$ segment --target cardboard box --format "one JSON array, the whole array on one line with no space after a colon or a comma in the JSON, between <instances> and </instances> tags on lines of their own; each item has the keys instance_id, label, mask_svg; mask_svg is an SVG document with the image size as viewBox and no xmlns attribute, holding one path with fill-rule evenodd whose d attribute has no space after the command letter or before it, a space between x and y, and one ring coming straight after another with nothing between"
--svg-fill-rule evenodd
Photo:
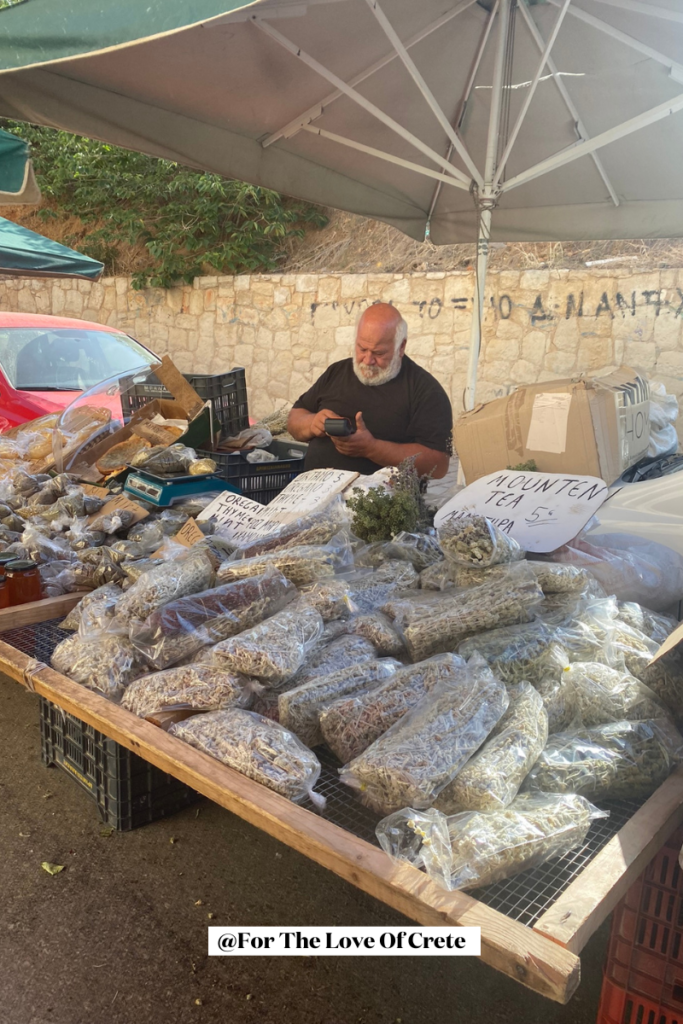
<instances>
[{"instance_id":1,"label":"cardboard box","mask_svg":"<svg viewBox=\"0 0 683 1024\"><path fill-rule=\"evenodd\" d=\"M457 419L454 430L454 441L467 484L483 476L533 459L541 472L592 475L612 483L629 467L646 455L649 443L649 389L647 381L631 368L622 367L615 372L600 378L585 377L548 382L520 387L507 397L481 405Z\"/></svg>"},{"instance_id":2,"label":"cardboard box","mask_svg":"<svg viewBox=\"0 0 683 1024\"><path fill-rule=\"evenodd\" d=\"M82 480L97 481L103 479L95 464L111 447L128 439L134 432L134 427L138 424L151 419L158 413L166 419L188 419L188 429L174 441L195 448L205 446L211 443L211 422L210 411L192 386L188 383L169 358L164 356L160 365L153 368L157 377L174 396L174 400L154 399L135 411L131 417L129 423L81 453L68 470L79 475Z\"/></svg>"}]
</instances>

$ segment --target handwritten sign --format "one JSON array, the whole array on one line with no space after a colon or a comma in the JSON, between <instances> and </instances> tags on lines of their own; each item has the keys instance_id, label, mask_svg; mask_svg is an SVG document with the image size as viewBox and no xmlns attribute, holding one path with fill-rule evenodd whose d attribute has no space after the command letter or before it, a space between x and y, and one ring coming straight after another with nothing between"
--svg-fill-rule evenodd
<instances>
[{"instance_id":1,"label":"handwritten sign","mask_svg":"<svg viewBox=\"0 0 683 1024\"><path fill-rule=\"evenodd\" d=\"M105 500L110 497L111 493L107 488L91 484L81 484L80 486L84 493L90 496Z\"/></svg>"},{"instance_id":2,"label":"handwritten sign","mask_svg":"<svg viewBox=\"0 0 683 1024\"><path fill-rule=\"evenodd\" d=\"M263 509L263 505L244 496L228 491L223 491L197 516L199 521L213 519L224 527L222 534L230 542L236 541L239 533L249 526Z\"/></svg>"},{"instance_id":3,"label":"handwritten sign","mask_svg":"<svg viewBox=\"0 0 683 1024\"><path fill-rule=\"evenodd\" d=\"M329 469L319 469L302 473L298 476L260 512L258 518L260 522L274 521L281 525L323 509L336 495L341 493L348 485L358 477L357 473L349 471Z\"/></svg>"},{"instance_id":4,"label":"handwritten sign","mask_svg":"<svg viewBox=\"0 0 683 1024\"><path fill-rule=\"evenodd\" d=\"M551 552L574 538L596 512L608 495L608 487L601 479L590 476L586 477L530 472L503 471L483 477L461 491L441 508L435 518L435 526L471 514L484 515L506 534L514 538L525 550L533 552Z\"/></svg>"},{"instance_id":5,"label":"handwritten sign","mask_svg":"<svg viewBox=\"0 0 683 1024\"><path fill-rule=\"evenodd\" d=\"M189 518L180 530L175 534L174 539L181 543L185 547L191 547L204 539L204 535L199 527L193 518Z\"/></svg>"}]
</instances>

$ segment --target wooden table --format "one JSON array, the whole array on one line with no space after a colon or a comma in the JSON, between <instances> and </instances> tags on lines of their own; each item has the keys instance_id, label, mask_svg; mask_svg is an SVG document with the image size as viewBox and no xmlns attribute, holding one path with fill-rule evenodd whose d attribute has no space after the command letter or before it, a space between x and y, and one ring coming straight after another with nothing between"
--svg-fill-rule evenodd
<instances>
[{"instance_id":1,"label":"wooden table","mask_svg":"<svg viewBox=\"0 0 683 1024\"><path fill-rule=\"evenodd\" d=\"M683 767L676 770L587 865L530 928L462 892L446 892L410 864L395 864L380 848L306 809L294 804L28 656L0 640L0 671L87 723L195 790L422 925L480 926L481 930L481 958L489 965L548 998L565 1004L580 983L580 951L628 888L676 828L683 822ZM77 603L81 595L67 595L0 612L0 632L60 618Z\"/></svg>"}]
</instances>

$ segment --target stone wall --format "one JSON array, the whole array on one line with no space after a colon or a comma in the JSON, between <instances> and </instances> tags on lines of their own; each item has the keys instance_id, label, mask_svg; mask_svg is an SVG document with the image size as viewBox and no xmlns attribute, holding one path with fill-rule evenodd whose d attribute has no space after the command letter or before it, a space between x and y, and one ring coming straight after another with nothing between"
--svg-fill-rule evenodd
<instances>
[{"instance_id":1,"label":"stone wall","mask_svg":"<svg viewBox=\"0 0 683 1024\"><path fill-rule=\"evenodd\" d=\"M365 307L378 299L394 303L408 322L408 353L435 375L450 393L456 413L462 408L473 301L472 274L264 275L198 278L192 286L134 291L125 277L98 282L7 279L0 282L0 308L77 317L121 327L161 355L168 353L183 372L217 372L239 365L246 367L251 412L259 416L300 395L328 364L351 354L357 318ZM683 397L683 270L664 270L640 275L594 268L585 270L500 272L489 274L478 392L480 402L506 394L514 385L603 370L625 362L665 383L669 391Z\"/></svg>"}]
</instances>

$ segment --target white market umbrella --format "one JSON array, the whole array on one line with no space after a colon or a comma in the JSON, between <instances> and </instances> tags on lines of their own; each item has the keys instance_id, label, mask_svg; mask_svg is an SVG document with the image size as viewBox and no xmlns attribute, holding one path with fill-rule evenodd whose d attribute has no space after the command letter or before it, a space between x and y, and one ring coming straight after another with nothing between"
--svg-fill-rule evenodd
<instances>
[{"instance_id":1,"label":"white market umbrella","mask_svg":"<svg viewBox=\"0 0 683 1024\"><path fill-rule=\"evenodd\" d=\"M473 405L489 242L683 236L683 2L677 0L332 0L145 0L29 0L0 11L0 115L62 128L393 224L415 239L429 237L437 244L478 241L477 280L466 407Z\"/></svg>"}]
</instances>

